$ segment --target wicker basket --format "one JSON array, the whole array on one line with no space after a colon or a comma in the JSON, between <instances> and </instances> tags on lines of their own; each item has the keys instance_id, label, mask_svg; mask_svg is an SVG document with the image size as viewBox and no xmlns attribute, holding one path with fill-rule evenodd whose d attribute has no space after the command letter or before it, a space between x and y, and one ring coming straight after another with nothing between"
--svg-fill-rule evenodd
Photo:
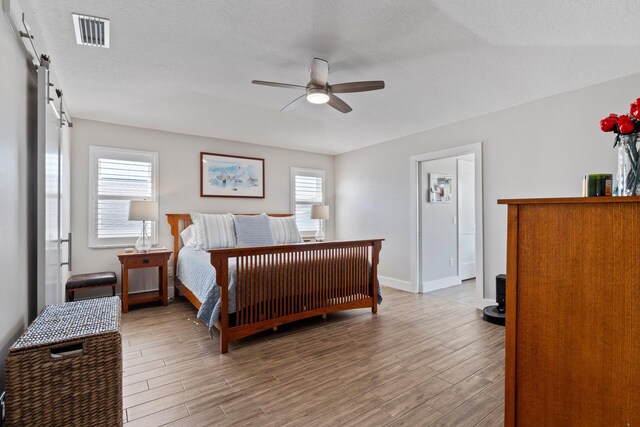
<instances>
[{"instance_id":1,"label":"wicker basket","mask_svg":"<svg viewBox=\"0 0 640 427\"><path fill-rule=\"evenodd\" d=\"M118 297L108 297L48 306L10 349L6 362L6 426L122 426L122 358L120 328L120 301Z\"/></svg>"}]
</instances>

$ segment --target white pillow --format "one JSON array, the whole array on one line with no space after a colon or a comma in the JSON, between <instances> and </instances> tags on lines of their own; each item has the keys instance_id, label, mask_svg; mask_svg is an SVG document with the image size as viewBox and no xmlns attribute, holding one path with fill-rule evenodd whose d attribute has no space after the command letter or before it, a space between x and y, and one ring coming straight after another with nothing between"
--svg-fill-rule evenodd
<instances>
[{"instance_id":1,"label":"white pillow","mask_svg":"<svg viewBox=\"0 0 640 427\"><path fill-rule=\"evenodd\" d=\"M302 243L303 241L296 223L295 216L290 216L286 217L269 217L272 235L273 236L274 244L285 244Z\"/></svg>"},{"instance_id":2,"label":"white pillow","mask_svg":"<svg viewBox=\"0 0 640 427\"><path fill-rule=\"evenodd\" d=\"M192 221L195 226L197 244L196 248L202 250L236 247L236 237L234 228L233 217L231 214L211 214L191 213L191 217Z\"/></svg>"},{"instance_id":3,"label":"white pillow","mask_svg":"<svg viewBox=\"0 0 640 427\"><path fill-rule=\"evenodd\" d=\"M181 232L180 235L182 239L183 243L183 245L189 247L193 247L197 246L197 239L196 234L195 227L192 223L192 225L190 225Z\"/></svg>"}]
</instances>

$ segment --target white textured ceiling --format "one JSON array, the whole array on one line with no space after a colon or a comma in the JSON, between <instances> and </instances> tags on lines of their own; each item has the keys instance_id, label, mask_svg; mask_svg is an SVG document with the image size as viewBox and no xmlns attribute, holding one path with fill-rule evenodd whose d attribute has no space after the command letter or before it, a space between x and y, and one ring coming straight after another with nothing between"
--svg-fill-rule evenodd
<instances>
[{"instance_id":1,"label":"white textured ceiling","mask_svg":"<svg viewBox=\"0 0 640 427\"><path fill-rule=\"evenodd\" d=\"M336 154L566 91L640 72L640 9L636 0L535 0L493 0L486 2L467 0L406 0L402 1L362 0L280 0L260 1L238 0L129 1L65 0L30 0L69 106L75 117L197 135ZM305 85L308 80L308 67L313 56L330 61L329 83L384 79L387 87L382 91L340 95L354 110L344 115L327 106L305 105L287 114L278 111L298 95L297 91L251 85L252 78ZM102 49L75 45L71 12L95 15L111 19L111 49Z\"/></svg>"}]
</instances>

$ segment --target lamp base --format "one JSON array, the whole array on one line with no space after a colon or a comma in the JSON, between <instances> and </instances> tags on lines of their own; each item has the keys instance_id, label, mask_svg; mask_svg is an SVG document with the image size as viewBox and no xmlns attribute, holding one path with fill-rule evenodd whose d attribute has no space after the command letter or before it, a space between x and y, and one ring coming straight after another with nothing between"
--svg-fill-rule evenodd
<instances>
[{"instance_id":1,"label":"lamp base","mask_svg":"<svg viewBox=\"0 0 640 427\"><path fill-rule=\"evenodd\" d=\"M149 239L144 239L140 238L136 241L135 248L137 252L148 252L151 250L152 246Z\"/></svg>"},{"instance_id":2,"label":"lamp base","mask_svg":"<svg viewBox=\"0 0 640 427\"><path fill-rule=\"evenodd\" d=\"M323 224L323 220L321 218L319 221L319 227L315 235L315 239L317 242L321 242L325 240L325 236Z\"/></svg>"},{"instance_id":3,"label":"lamp base","mask_svg":"<svg viewBox=\"0 0 640 427\"><path fill-rule=\"evenodd\" d=\"M144 220L141 234L135 244L135 248L137 252L149 252L152 247L151 241L146 232L146 225Z\"/></svg>"}]
</instances>

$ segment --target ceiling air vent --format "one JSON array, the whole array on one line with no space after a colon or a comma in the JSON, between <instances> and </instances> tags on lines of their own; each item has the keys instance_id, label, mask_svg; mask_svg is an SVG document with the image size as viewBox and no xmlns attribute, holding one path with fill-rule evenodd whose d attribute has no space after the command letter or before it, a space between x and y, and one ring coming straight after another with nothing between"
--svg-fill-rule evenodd
<instances>
[{"instance_id":1,"label":"ceiling air vent","mask_svg":"<svg viewBox=\"0 0 640 427\"><path fill-rule=\"evenodd\" d=\"M76 38L77 43L81 45L109 48L109 29L110 21L107 19L91 16L72 13Z\"/></svg>"}]
</instances>

